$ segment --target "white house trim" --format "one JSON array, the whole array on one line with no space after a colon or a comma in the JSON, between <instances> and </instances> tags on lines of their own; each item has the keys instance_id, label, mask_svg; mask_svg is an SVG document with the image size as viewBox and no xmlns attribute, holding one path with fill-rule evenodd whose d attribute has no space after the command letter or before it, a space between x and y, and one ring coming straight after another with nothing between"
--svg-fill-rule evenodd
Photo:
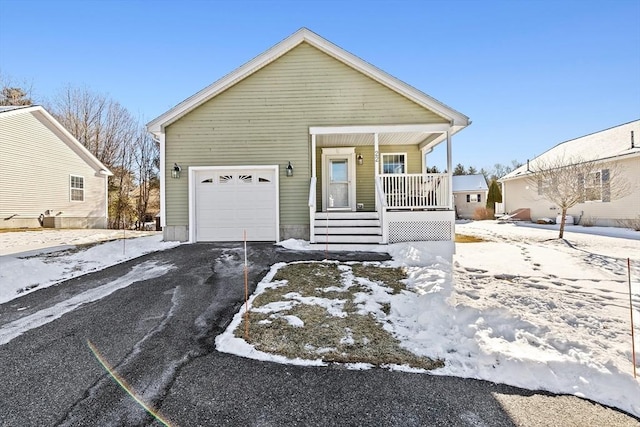
<instances>
[{"instance_id":1,"label":"white house trim","mask_svg":"<svg viewBox=\"0 0 640 427\"><path fill-rule=\"evenodd\" d=\"M156 136L167 126L176 121L195 108L276 60L300 44L305 42L380 83L403 96L436 113L448 121L456 132L470 124L469 118L413 87L403 82L319 36L306 28L302 28L268 50L177 105L173 108L147 124L147 129Z\"/></svg>"},{"instance_id":2,"label":"white house trim","mask_svg":"<svg viewBox=\"0 0 640 427\"><path fill-rule=\"evenodd\" d=\"M451 127L448 123L438 124L411 124L389 125L348 126L309 127L309 133L313 135L348 134L401 133L443 133L449 131Z\"/></svg>"}]
</instances>

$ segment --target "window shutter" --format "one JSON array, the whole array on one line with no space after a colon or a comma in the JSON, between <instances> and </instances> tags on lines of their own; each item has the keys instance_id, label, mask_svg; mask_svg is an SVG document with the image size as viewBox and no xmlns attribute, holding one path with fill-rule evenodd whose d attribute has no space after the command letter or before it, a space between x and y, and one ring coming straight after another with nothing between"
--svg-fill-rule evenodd
<instances>
[{"instance_id":1,"label":"window shutter","mask_svg":"<svg viewBox=\"0 0 640 427\"><path fill-rule=\"evenodd\" d=\"M601 174L602 186L602 201L605 202L610 202L611 200L610 181L610 173L609 169L603 169Z\"/></svg>"},{"instance_id":2,"label":"window shutter","mask_svg":"<svg viewBox=\"0 0 640 427\"><path fill-rule=\"evenodd\" d=\"M585 201L586 196L585 191L585 177L583 176L579 176L578 179L579 200L579 203L584 203Z\"/></svg>"},{"instance_id":3,"label":"window shutter","mask_svg":"<svg viewBox=\"0 0 640 427\"><path fill-rule=\"evenodd\" d=\"M481 200L481 194L477 194L477 200L480 204Z\"/></svg>"},{"instance_id":4,"label":"window shutter","mask_svg":"<svg viewBox=\"0 0 640 427\"><path fill-rule=\"evenodd\" d=\"M467 203L470 203L471 199L470 201L470 194L468 194L467 193L466 198Z\"/></svg>"}]
</instances>

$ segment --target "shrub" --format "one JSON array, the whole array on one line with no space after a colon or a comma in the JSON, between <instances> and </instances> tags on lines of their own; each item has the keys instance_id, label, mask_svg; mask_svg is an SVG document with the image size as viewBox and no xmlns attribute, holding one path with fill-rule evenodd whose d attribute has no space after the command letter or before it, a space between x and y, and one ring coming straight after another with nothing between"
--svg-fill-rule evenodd
<instances>
[{"instance_id":1,"label":"shrub","mask_svg":"<svg viewBox=\"0 0 640 427\"><path fill-rule=\"evenodd\" d=\"M591 227L596 225L598 218L596 217L582 217L580 220L580 225L582 225L584 227Z\"/></svg>"},{"instance_id":2,"label":"shrub","mask_svg":"<svg viewBox=\"0 0 640 427\"><path fill-rule=\"evenodd\" d=\"M630 228L636 231L640 231L640 216L639 216L635 218L623 219L616 220L617 224L621 227L628 228Z\"/></svg>"},{"instance_id":3,"label":"shrub","mask_svg":"<svg viewBox=\"0 0 640 427\"><path fill-rule=\"evenodd\" d=\"M494 211L493 209L489 209L485 207L477 207L474 211L473 219L476 220L483 220L494 219Z\"/></svg>"}]
</instances>

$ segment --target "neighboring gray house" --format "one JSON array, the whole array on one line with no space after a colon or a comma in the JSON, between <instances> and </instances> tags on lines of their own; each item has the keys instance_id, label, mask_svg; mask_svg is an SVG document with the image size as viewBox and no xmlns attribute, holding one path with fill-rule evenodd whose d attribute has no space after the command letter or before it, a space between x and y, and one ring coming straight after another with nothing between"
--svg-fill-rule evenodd
<instances>
[{"instance_id":1,"label":"neighboring gray house","mask_svg":"<svg viewBox=\"0 0 640 427\"><path fill-rule=\"evenodd\" d=\"M107 193L107 179L112 173L41 106L11 106L0 108L0 228L34 228L42 226L60 228L106 228L108 212Z\"/></svg>"},{"instance_id":2,"label":"neighboring gray house","mask_svg":"<svg viewBox=\"0 0 640 427\"><path fill-rule=\"evenodd\" d=\"M485 177L480 173L475 175L459 175L453 176L453 189L455 210L458 218L467 219L473 219L475 210L480 207L485 208L488 194L488 188Z\"/></svg>"},{"instance_id":3,"label":"neighboring gray house","mask_svg":"<svg viewBox=\"0 0 640 427\"><path fill-rule=\"evenodd\" d=\"M531 219L535 221L542 218L557 219L561 211L558 207L539 194L538 186L532 185L529 179L538 162L553 164L555 159L578 159L602 163L602 169L593 172L590 177L585 177L582 197L584 201L575 205L567 211L567 216L571 216L574 222L592 225L615 226L628 221L640 221L640 141L640 119L598 132L560 143L529 162L501 178L503 200L506 213L510 213L522 208L530 209ZM632 191L625 197L613 201L607 196L610 192L608 179L609 173L607 169L612 163L630 185Z\"/></svg>"},{"instance_id":4,"label":"neighboring gray house","mask_svg":"<svg viewBox=\"0 0 640 427\"><path fill-rule=\"evenodd\" d=\"M449 172L451 168L452 135L470 125L467 117L311 32L303 28L265 52L150 122L147 127L160 144L161 216L165 240L212 241L240 241L246 236L249 241L276 241L291 238L305 239L313 243L386 243L415 240L453 244L455 218L452 200L451 173L426 174L425 156L435 146L442 143L447 146Z\"/></svg>"}]
</instances>

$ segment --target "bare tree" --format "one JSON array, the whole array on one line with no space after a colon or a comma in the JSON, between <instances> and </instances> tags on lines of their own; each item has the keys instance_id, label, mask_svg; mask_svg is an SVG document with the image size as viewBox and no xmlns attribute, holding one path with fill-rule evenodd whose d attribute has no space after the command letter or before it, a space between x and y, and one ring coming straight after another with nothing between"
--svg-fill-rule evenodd
<instances>
[{"instance_id":1,"label":"bare tree","mask_svg":"<svg viewBox=\"0 0 640 427\"><path fill-rule=\"evenodd\" d=\"M32 97L33 85L25 81L18 83L5 74L0 73L0 106L26 106L34 104Z\"/></svg>"},{"instance_id":2,"label":"bare tree","mask_svg":"<svg viewBox=\"0 0 640 427\"><path fill-rule=\"evenodd\" d=\"M48 109L54 116L73 136L114 173L109 182L109 223L112 228L130 227L135 217L135 211L131 199L131 194L136 188L136 177L133 172L134 162L139 136L139 124L124 107L117 102L103 95L91 91L86 88L75 88L67 85L54 99Z\"/></svg>"},{"instance_id":3,"label":"bare tree","mask_svg":"<svg viewBox=\"0 0 640 427\"><path fill-rule=\"evenodd\" d=\"M511 165L504 165L500 163L494 164L493 170L488 177L488 181L501 178L524 164L514 159L511 161ZM487 178L487 176L484 177Z\"/></svg>"},{"instance_id":4,"label":"bare tree","mask_svg":"<svg viewBox=\"0 0 640 427\"><path fill-rule=\"evenodd\" d=\"M134 162L136 167L137 181L136 214L136 228L140 228L146 220L145 219L149 206L151 191L157 182L157 166L159 155L159 147L145 128L140 128L138 136L135 142L134 155Z\"/></svg>"},{"instance_id":5,"label":"bare tree","mask_svg":"<svg viewBox=\"0 0 640 427\"><path fill-rule=\"evenodd\" d=\"M531 162L529 166L530 175L527 180L530 187L536 189L538 196L554 203L561 209L561 220L558 238L563 239L567 210L580 203L587 201L594 201L609 202L630 194L631 188L629 181L625 179L616 163L591 160L587 160L577 157L559 157L552 160L539 159Z\"/></svg>"},{"instance_id":6,"label":"bare tree","mask_svg":"<svg viewBox=\"0 0 640 427\"><path fill-rule=\"evenodd\" d=\"M109 167L116 165L118 159L122 158L121 149L131 146L131 142L136 136L137 123L126 109L117 102L103 95L92 92L85 88L74 88L67 85L53 101L49 109L57 120L68 130L93 154L103 163Z\"/></svg>"}]
</instances>

